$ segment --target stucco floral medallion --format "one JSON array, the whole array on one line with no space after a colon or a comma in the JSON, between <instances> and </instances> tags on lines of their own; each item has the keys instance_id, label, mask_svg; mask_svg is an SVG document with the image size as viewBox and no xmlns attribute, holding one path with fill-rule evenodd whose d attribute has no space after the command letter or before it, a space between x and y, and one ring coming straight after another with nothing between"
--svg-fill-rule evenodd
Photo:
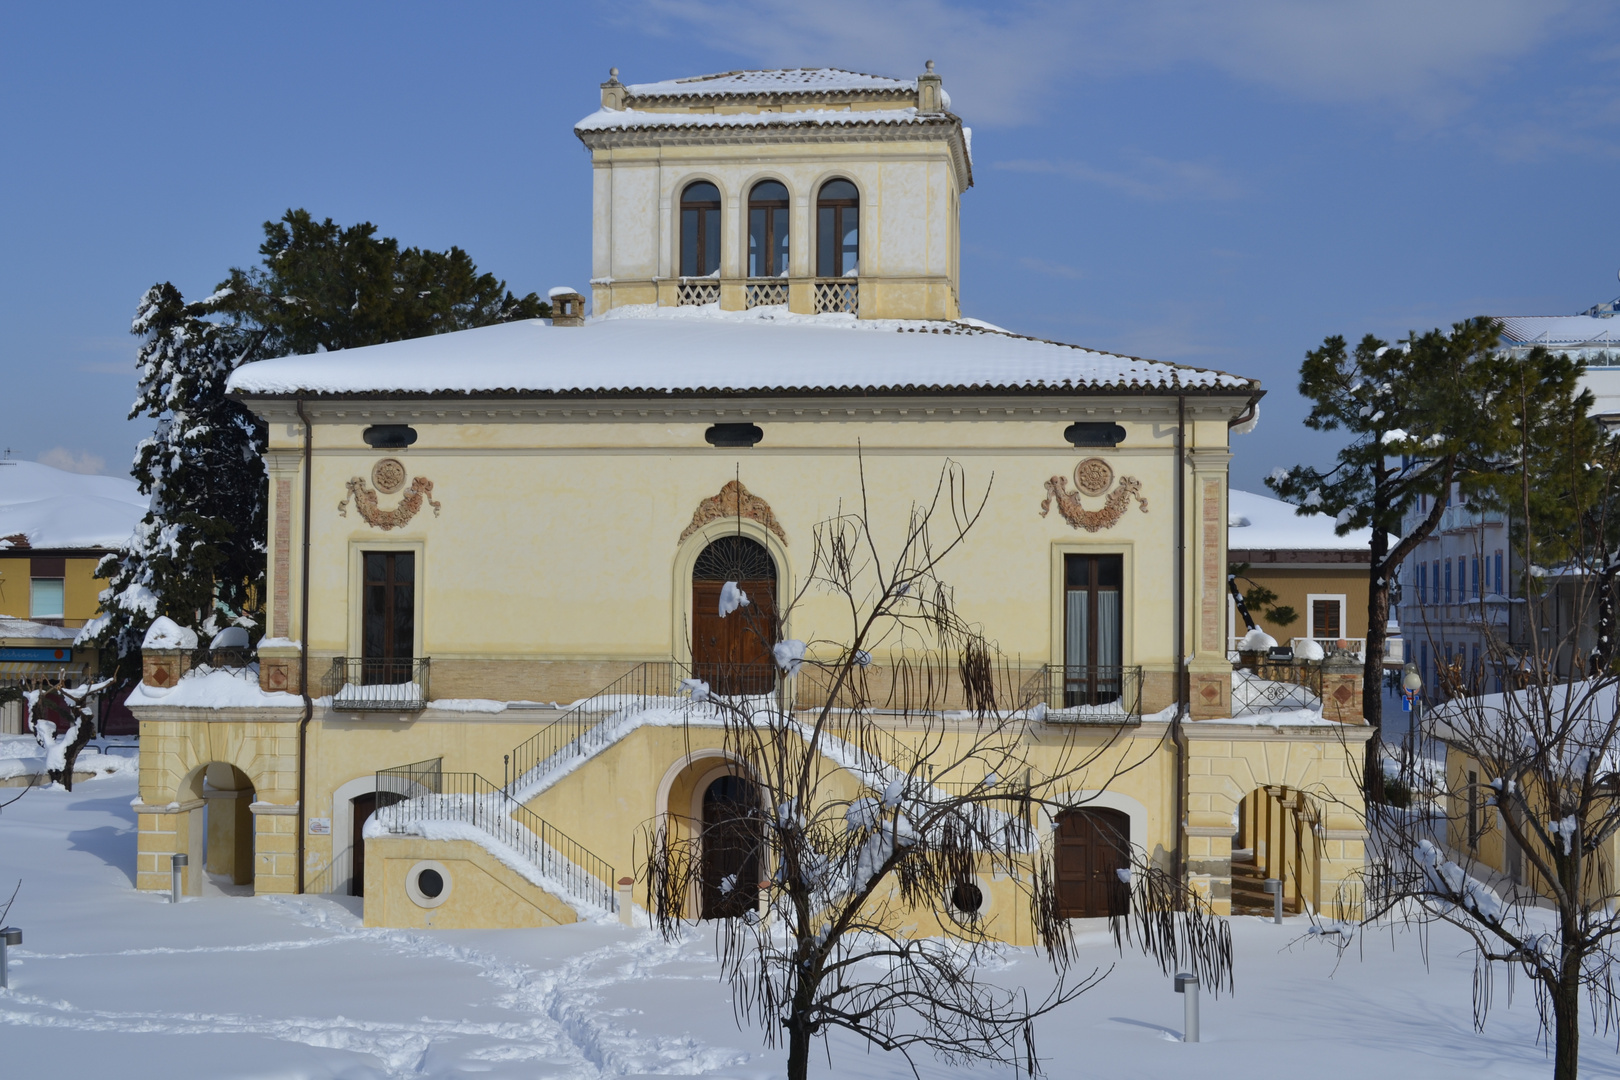
<instances>
[{"instance_id":1,"label":"stucco floral medallion","mask_svg":"<svg viewBox=\"0 0 1620 1080\"><path fill-rule=\"evenodd\" d=\"M1044 483L1048 495L1041 503L1040 515L1046 518L1054 501L1061 516L1074 528L1094 532L1112 528L1127 510L1131 499L1135 498L1141 512L1148 512L1148 502L1141 494L1139 480L1129 476L1120 476L1116 487L1112 467L1102 459L1090 458L1079 462L1074 471L1075 491L1069 491L1067 477L1053 476ZM1087 509L1082 503L1082 496L1098 497L1109 491L1111 485L1112 489L1099 509Z\"/></svg>"},{"instance_id":2,"label":"stucco floral medallion","mask_svg":"<svg viewBox=\"0 0 1620 1080\"><path fill-rule=\"evenodd\" d=\"M680 536L678 542L683 542L690 536L709 523L726 518L741 517L757 522L778 537L785 546L788 542L787 536L766 500L753 494L737 480L726 482L718 494L701 500L690 523Z\"/></svg>"},{"instance_id":3,"label":"stucco floral medallion","mask_svg":"<svg viewBox=\"0 0 1620 1080\"><path fill-rule=\"evenodd\" d=\"M414 477L395 508L385 510L379 505L378 493L389 495L400 491L404 485L406 469L397 459L386 458L375 463L371 477L375 492L367 487L363 478L356 476L346 482L347 493L338 506L339 516L346 516L351 497L359 514L371 527L388 530L404 526L412 520L425 502L432 507L434 516L440 516L441 504L433 498L433 482L425 477Z\"/></svg>"}]
</instances>

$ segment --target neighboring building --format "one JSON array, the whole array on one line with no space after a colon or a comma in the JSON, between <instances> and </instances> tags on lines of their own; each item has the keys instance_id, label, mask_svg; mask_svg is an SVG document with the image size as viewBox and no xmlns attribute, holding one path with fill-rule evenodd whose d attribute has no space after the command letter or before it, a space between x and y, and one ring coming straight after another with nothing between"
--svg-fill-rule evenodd
<instances>
[{"instance_id":1,"label":"neighboring building","mask_svg":"<svg viewBox=\"0 0 1620 1080\"><path fill-rule=\"evenodd\" d=\"M1528 609L1516 584L1521 574L1509 542L1510 515L1469 505L1454 490L1436 531L1419 545L1402 566L1400 618L1408 640L1408 659L1418 665L1428 694L1443 695L1442 670L1464 689L1479 692L1503 691L1491 650L1519 652L1529 646L1523 615ZM1582 385L1595 395L1593 416L1610 427L1620 422L1620 321L1615 318L1620 300L1594 306L1578 316L1502 316L1502 348L1518 354L1541 346L1587 363ZM1562 672L1581 668L1595 639L1594 612L1577 611L1578 581L1555 574L1537 612L1550 640L1565 645L1554 665ZM1425 496L1403 518L1403 531L1409 531L1425 518L1434 504Z\"/></svg>"},{"instance_id":2,"label":"neighboring building","mask_svg":"<svg viewBox=\"0 0 1620 1080\"><path fill-rule=\"evenodd\" d=\"M147 501L132 480L66 472L39 463L0 459L0 685L37 687L57 684L78 685L96 672L96 650L73 647L79 628L99 613L99 594L105 583L93 575L101 557L123 545L147 511ZM0 708L0 734L22 731L22 709L15 703ZM123 709L109 700L102 711L126 719Z\"/></svg>"},{"instance_id":3,"label":"neighboring building","mask_svg":"<svg viewBox=\"0 0 1620 1080\"><path fill-rule=\"evenodd\" d=\"M1033 769L1048 768L1065 743L1122 738L1143 763L1080 807L1040 822L1052 844L1088 843L1100 815L1163 866L1180 850L1191 880L1227 911L1236 831L1257 848L1255 872L1286 879L1291 901L1334 912L1364 853L1352 759L1367 737L1354 687L1338 686L1345 725L1312 718L1229 721L1233 669L1225 654L1229 433L1252 416L1262 389L1246 377L1041 341L959 318L957 201L971 183L967 134L932 72L908 81L819 70L742 73L642 86L602 85L603 108L578 125L595 169L593 317L577 320L578 298L553 290L558 320L521 322L341 352L252 362L233 374L230 389L270 426L267 624L256 685L229 671L189 672L195 635L160 626L144 650L145 681L129 702L142 721L138 888L169 888L169 853L189 853L188 890L200 891L206 870L263 892L364 892L368 925L547 926L614 901L648 823L701 833L750 781L715 729L652 723L648 695L667 701L688 673L740 693L775 687L776 668L715 605L729 580L770 611L806 584L815 525L864 498L884 545L952 459L990 493L976 527L942 570L956 601L1048 705L1028 745ZM776 632L782 639L847 640L847 610L812 588ZM1033 931L1006 878L977 877L994 936L1027 942ZM446 821L435 815L472 803L426 796L495 790L493 822ZM1068 915L1102 915L1100 891L1079 890ZM1182 694L1191 713L1179 745L1167 735ZM575 845L565 857L533 830L557 829ZM626 704L609 727L592 711L602 699ZM307 727L299 656L308 639ZM703 866L718 891L728 863ZM405 810L367 817L403 793ZM1179 589L1186 633L1174 637ZM894 674L875 656L871 679Z\"/></svg>"},{"instance_id":4,"label":"neighboring building","mask_svg":"<svg viewBox=\"0 0 1620 1080\"><path fill-rule=\"evenodd\" d=\"M123 545L147 511L148 501L133 481L114 477L71 473L34 462L9 460L0 461L0 616L77 629L100 612L98 596L105 583L93 577L101 557Z\"/></svg>"},{"instance_id":5,"label":"neighboring building","mask_svg":"<svg viewBox=\"0 0 1620 1080\"><path fill-rule=\"evenodd\" d=\"M1292 608L1300 618L1286 627L1266 620L1261 612L1251 612L1259 626L1280 643L1296 646L1305 638L1314 639L1325 648L1343 643L1360 657L1364 652L1367 627L1371 530L1363 528L1337 536L1333 517L1317 513L1299 515L1293 505L1268 496L1234 489L1229 492L1228 563L1249 565L1245 577L1277 594L1276 606ZM1229 605L1229 649L1235 650L1246 630L1234 602ZM1399 624L1391 619L1385 652L1386 664L1400 664ZM1240 590L1248 586L1240 579Z\"/></svg>"}]
</instances>

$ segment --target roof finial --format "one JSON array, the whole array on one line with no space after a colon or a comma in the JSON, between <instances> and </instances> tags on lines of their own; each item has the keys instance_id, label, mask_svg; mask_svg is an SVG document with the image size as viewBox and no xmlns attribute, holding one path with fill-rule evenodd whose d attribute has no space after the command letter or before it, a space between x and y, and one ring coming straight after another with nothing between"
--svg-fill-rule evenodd
<instances>
[{"instance_id":1,"label":"roof finial","mask_svg":"<svg viewBox=\"0 0 1620 1080\"><path fill-rule=\"evenodd\" d=\"M931 59L925 61L925 70L929 73L933 73L935 69L935 62Z\"/></svg>"},{"instance_id":2,"label":"roof finial","mask_svg":"<svg viewBox=\"0 0 1620 1080\"><path fill-rule=\"evenodd\" d=\"M616 81L617 81L620 72L617 67L610 67L610 79Z\"/></svg>"}]
</instances>

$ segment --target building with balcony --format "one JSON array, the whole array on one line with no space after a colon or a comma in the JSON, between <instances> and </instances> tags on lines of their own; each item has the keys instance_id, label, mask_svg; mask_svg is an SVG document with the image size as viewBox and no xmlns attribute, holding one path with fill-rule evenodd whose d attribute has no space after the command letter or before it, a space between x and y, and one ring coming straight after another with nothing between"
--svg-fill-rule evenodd
<instances>
[{"instance_id":1,"label":"building with balcony","mask_svg":"<svg viewBox=\"0 0 1620 1080\"><path fill-rule=\"evenodd\" d=\"M270 426L267 620L253 666L154 640L134 707L143 736L138 888L167 889L171 853L188 853L188 890L218 878L259 892L362 892L370 925L545 926L647 899L619 896L649 826L719 835L758 792L715 728L683 723L694 683L724 697L772 694L793 710L822 704L828 691L773 660L778 645L809 642L809 660L834 658L851 635L848 607L811 582L819 524L864 503L878 547L892 549L951 461L983 513L940 569L960 611L996 645L1013 698L1028 706L1030 771L1048 769L1062 746L1121 745L1142 763L1040 818L1041 842L1091 848L1105 822L1114 859L1125 847L1180 870L1224 912L1236 849L1289 885L1291 903L1339 911L1341 882L1362 863L1351 760L1368 734L1356 711L1231 721L1225 584L1230 436L1253 418L1262 387L1246 377L1031 338L957 316L957 207L970 181L966 134L934 72L899 80L817 69L602 87L603 109L578 125L595 173L592 299L553 289L556 317L314 356L267 359L239 368L230 388ZM1033 930L1008 878L987 872L973 882L1001 938L1027 941ZM867 674L905 711L904 653L868 656ZM1076 883L1068 915L1105 915L1109 896ZM891 765L915 751L898 719L881 744ZM753 872L716 854L713 886ZM937 724L975 724L941 708Z\"/></svg>"}]
</instances>

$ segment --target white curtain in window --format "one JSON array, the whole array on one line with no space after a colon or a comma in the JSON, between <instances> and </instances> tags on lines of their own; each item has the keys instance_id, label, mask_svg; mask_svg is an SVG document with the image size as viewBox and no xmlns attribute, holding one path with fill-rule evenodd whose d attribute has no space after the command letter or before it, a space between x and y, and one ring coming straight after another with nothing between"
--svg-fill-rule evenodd
<instances>
[{"instance_id":1,"label":"white curtain in window","mask_svg":"<svg viewBox=\"0 0 1620 1080\"><path fill-rule=\"evenodd\" d=\"M1088 661L1088 609L1089 593L1081 590L1070 590L1066 595L1065 663L1071 670L1070 675L1075 674L1074 669L1083 669Z\"/></svg>"},{"instance_id":2,"label":"white curtain in window","mask_svg":"<svg viewBox=\"0 0 1620 1080\"><path fill-rule=\"evenodd\" d=\"M1121 664L1121 593L1111 591L1101 591L1097 594L1098 628L1097 662L1100 668L1115 669Z\"/></svg>"}]
</instances>

